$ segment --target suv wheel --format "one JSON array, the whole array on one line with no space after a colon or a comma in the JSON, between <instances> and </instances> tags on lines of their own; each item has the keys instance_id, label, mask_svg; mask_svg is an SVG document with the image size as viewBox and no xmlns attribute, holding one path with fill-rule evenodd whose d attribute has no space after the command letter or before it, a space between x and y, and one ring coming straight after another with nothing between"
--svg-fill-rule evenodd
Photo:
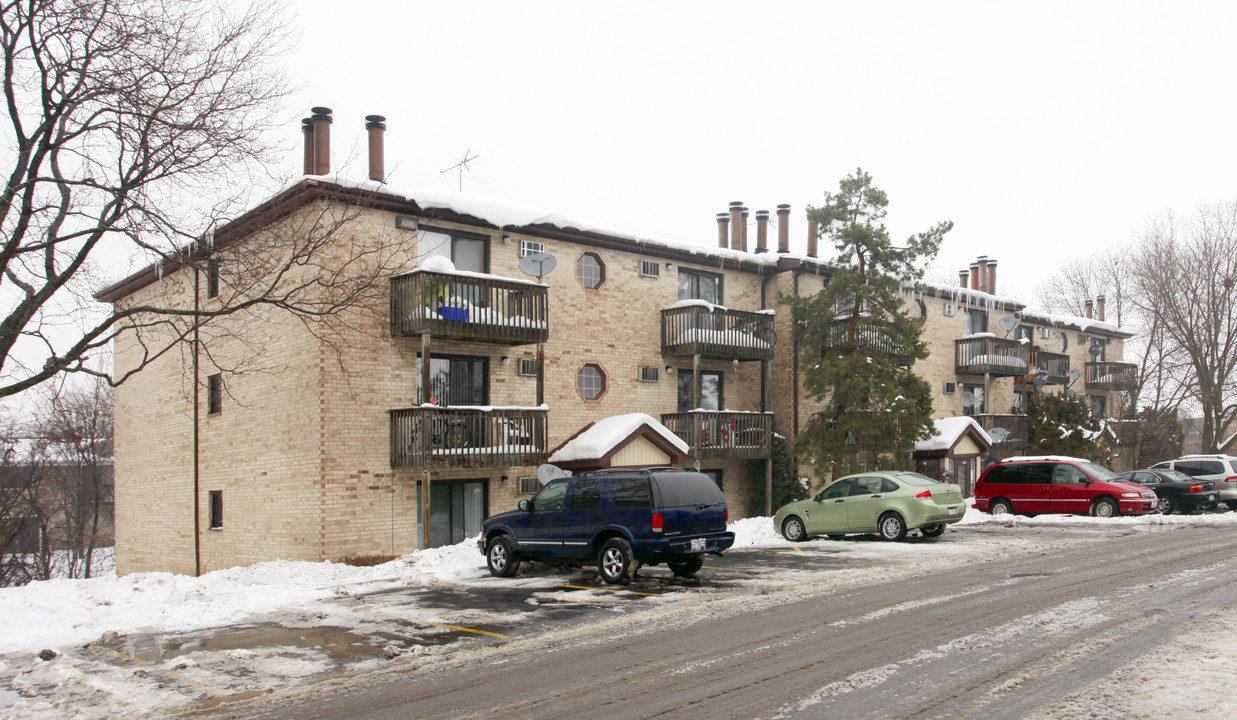
<instances>
[{"instance_id":1,"label":"suv wheel","mask_svg":"<svg viewBox=\"0 0 1237 720\"><path fill-rule=\"evenodd\" d=\"M703 565L703 557L696 555L679 560L672 560L667 563L672 572L676 577L685 578L693 576Z\"/></svg>"},{"instance_id":2,"label":"suv wheel","mask_svg":"<svg viewBox=\"0 0 1237 720\"><path fill-rule=\"evenodd\" d=\"M630 544L623 538L611 538L604 543L597 557L597 562L599 573L603 580L610 584L627 583L634 566L633 553Z\"/></svg>"},{"instance_id":3,"label":"suv wheel","mask_svg":"<svg viewBox=\"0 0 1237 720\"><path fill-rule=\"evenodd\" d=\"M1120 513L1117 503L1111 498L1104 497L1097 499L1093 504L1091 510L1091 516L1106 518L1118 516Z\"/></svg>"},{"instance_id":4,"label":"suv wheel","mask_svg":"<svg viewBox=\"0 0 1237 720\"><path fill-rule=\"evenodd\" d=\"M883 540L890 541L901 541L905 536L907 531L905 523L901 517L895 513L891 512L881 517L878 523L878 528L880 536Z\"/></svg>"},{"instance_id":5,"label":"suv wheel","mask_svg":"<svg viewBox=\"0 0 1237 720\"><path fill-rule=\"evenodd\" d=\"M492 576L499 577L510 577L516 574L520 566L521 562L514 550L514 546L510 538L506 535L500 535L491 540L487 548L486 556L488 569Z\"/></svg>"},{"instance_id":6,"label":"suv wheel","mask_svg":"<svg viewBox=\"0 0 1237 720\"><path fill-rule=\"evenodd\" d=\"M784 521L782 529L782 534L787 541L794 542L799 542L805 540L806 536L805 528L801 519L796 516L791 516Z\"/></svg>"}]
</instances>

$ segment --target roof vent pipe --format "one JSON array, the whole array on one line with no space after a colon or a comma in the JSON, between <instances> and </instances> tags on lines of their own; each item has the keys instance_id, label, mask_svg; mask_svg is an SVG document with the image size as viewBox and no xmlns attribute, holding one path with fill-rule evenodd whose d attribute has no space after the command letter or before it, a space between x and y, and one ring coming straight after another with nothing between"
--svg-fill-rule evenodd
<instances>
[{"instance_id":1,"label":"roof vent pipe","mask_svg":"<svg viewBox=\"0 0 1237 720\"><path fill-rule=\"evenodd\" d=\"M314 149L313 120L307 117L302 119L302 131L304 135L303 175L313 175L315 171L314 154Z\"/></svg>"},{"instance_id":2,"label":"roof vent pipe","mask_svg":"<svg viewBox=\"0 0 1237 720\"><path fill-rule=\"evenodd\" d=\"M1088 319L1093 319L1093 302L1091 299L1087 299L1084 304L1085 306L1085 317Z\"/></svg>"},{"instance_id":3,"label":"roof vent pipe","mask_svg":"<svg viewBox=\"0 0 1237 720\"><path fill-rule=\"evenodd\" d=\"M716 217L718 225L718 246L722 249L728 248L729 244L729 221L730 217L729 213L718 213Z\"/></svg>"},{"instance_id":4,"label":"roof vent pipe","mask_svg":"<svg viewBox=\"0 0 1237 720\"><path fill-rule=\"evenodd\" d=\"M768 252L767 237L767 227L770 213L766 210L756 210L757 231L757 235L755 253L764 253Z\"/></svg>"},{"instance_id":5,"label":"roof vent pipe","mask_svg":"<svg viewBox=\"0 0 1237 720\"><path fill-rule=\"evenodd\" d=\"M807 250L807 257L817 258L817 242L818 226L815 220L809 219L808 227Z\"/></svg>"},{"instance_id":6,"label":"roof vent pipe","mask_svg":"<svg viewBox=\"0 0 1237 720\"><path fill-rule=\"evenodd\" d=\"M959 270L959 286L965 290L968 286L968 280L969 274L968 270Z\"/></svg>"},{"instance_id":7,"label":"roof vent pipe","mask_svg":"<svg viewBox=\"0 0 1237 720\"><path fill-rule=\"evenodd\" d=\"M970 289L975 290L979 290L978 284L979 272L977 263L971 263L969 267L970 269Z\"/></svg>"},{"instance_id":8,"label":"roof vent pipe","mask_svg":"<svg viewBox=\"0 0 1237 720\"><path fill-rule=\"evenodd\" d=\"M789 226L790 204L780 204L777 206L778 238L778 253L789 253Z\"/></svg>"},{"instance_id":9,"label":"roof vent pipe","mask_svg":"<svg viewBox=\"0 0 1237 720\"><path fill-rule=\"evenodd\" d=\"M978 290L984 292L988 292L987 268L988 264L988 260L987 256L981 256L977 258L977 264L979 272L978 283Z\"/></svg>"},{"instance_id":10,"label":"roof vent pipe","mask_svg":"<svg viewBox=\"0 0 1237 720\"><path fill-rule=\"evenodd\" d=\"M741 209L742 225L742 229L740 235L740 245L739 250L743 252L747 252L748 246L748 222L749 210L746 206Z\"/></svg>"},{"instance_id":11,"label":"roof vent pipe","mask_svg":"<svg viewBox=\"0 0 1237 720\"><path fill-rule=\"evenodd\" d=\"M996 275L997 261L994 259L989 259L987 269L987 285L989 293L995 295L996 293Z\"/></svg>"},{"instance_id":12,"label":"roof vent pipe","mask_svg":"<svg viewBox=\"0 0 1237 720\"><path fill-rule=\"evenodd\" d=\"M369 166L369 179L381 183L385 183L384 152L385 117L380 115L369 115L365 117L368 136Z\"/></svg>"},{"instance_id":13,"label":"roof vent pipe","mask_svg":"<svg viewBox=\"0 0 1237 720\"><path fill-rule=\"evenodd\" d=\"M332 122L332 109L325 107L312 107L312 112L314 148L314 175L327 175L331 172L330 155L330 126Z\"/></svg>"},{"instance_id":14,"label":"roof vent pipe","mask_svg":"<svg viewBox=\"0 0 1237 720\"><path fill-rule=\"evenodd\" d=\"M1101 322L1105 321L1105 309L1106 299L1104 295L1099 295L1096 299L1096 319Z\"/></svg>"},{"instance_id":15,"label":"roof vent pipe","mask_svg":"<svg viewBox=\"0 0 1237 720\"><path fill-rule=\"evenodd\" d=\"M730 248L735 250L739 249L741 239L742 223L742 201L734 201L729 204L730 220Z\"/></svg>"}]
</instances>

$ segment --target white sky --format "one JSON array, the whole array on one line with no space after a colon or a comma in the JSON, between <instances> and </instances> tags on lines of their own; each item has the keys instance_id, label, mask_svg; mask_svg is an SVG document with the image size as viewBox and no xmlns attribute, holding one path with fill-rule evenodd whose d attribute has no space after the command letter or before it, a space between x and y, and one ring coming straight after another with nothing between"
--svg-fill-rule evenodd
<instances>
[{"instance_id":1,"label":"white sky","mask_svg":"<svg viewBox=\"0 0 1237 720\"><path fill-rule=\"evenodd\" d=\"M1237 198L1237 134L1233 133L1237 45L1230 40L1237 9L1232 3L1077 2L1022 4L964 3L510 2L300 2L292 6L298 49L284 60L288 76L298 87L287 100L286 173L300 173L300 120L314 104L334 109L333 161L353 158L345 172L365 176L363 115L386 115L388 180L397 187L457 188L457 175L441 173L469 152L479 155L463 178L464 191L531 203L588 221L681 242L716 244L716 214L738 199L754 210L792 204L791 247L801 251L807 229L802 210L859 165L890 195L889 229L897 240L946 218L956 222L929 277L952 278L979 254L999 260L998 292L1031 301L1041 278L1065 261L1107 244L1129 242L1154 215Z\"/></svg>"}]
</instances>

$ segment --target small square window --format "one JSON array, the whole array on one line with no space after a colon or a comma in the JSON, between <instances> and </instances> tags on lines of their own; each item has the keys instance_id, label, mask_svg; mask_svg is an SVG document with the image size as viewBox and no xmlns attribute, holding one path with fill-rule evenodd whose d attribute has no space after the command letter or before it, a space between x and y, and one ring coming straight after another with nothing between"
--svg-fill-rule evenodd
<instances>
[{"instance_id":1,"label":"small square window","mask_svg":"<svg viewBox=\"0 0 1237 720\"><path fill-rule=\"evenodd\" d=\"M537 476L523 476L518 478L518 493L522 495L532 495L537 493L540 488Z\"/></svg>"},{"instance_id":2,"label":"small square window","mask_svg":"<svg viewBox=\"0 0 1237 720\"><path fill-rule=\"evenodd\" d=\"M653 278L660 277L660 263L656 261L644 260L640 261L639 275L644 277Z\"/></svg>"},{"instance_id":3,"label":"small square window","mask_svg":"<svg viewBox=\"0 0 1237 720\"><path fill-rule=\"evenodd\" d=\"M208 415L220 414L222 409L222 400L223 390L221 374L217 373L208 376Z\"/></svg>"},{"instance_id":4,"label":"small square window","mask_svg":"<svg viewBox=\"0 0 1237 720\"><path fill-rule=\"evenodd\" d=\"M538 373L537 359L533 358L521 358L519 362L519 375L536 377Z\"/></svg>"},{"instance_id":5,"label":"small square window","mask_svg":"<svg viewBox=\"0 0 1237 720\"><path fill-rule=\"evenodd\" d=\"M520 257L525 257L532 254L543 253L544 251L544 245L542 242L529 240L520 240Z\"/></svg>"},{"instance_id":6,"label":"small square window","mask_svg":"<svg viewBox=\"0 0 1237 720\"><path fill-rule=\"evenodd\" d=\"M209 527L212 529L222 529L223 525L223 510L222 491L209 491L210 518L210 523Z\"/></svg>"}]
</instances>

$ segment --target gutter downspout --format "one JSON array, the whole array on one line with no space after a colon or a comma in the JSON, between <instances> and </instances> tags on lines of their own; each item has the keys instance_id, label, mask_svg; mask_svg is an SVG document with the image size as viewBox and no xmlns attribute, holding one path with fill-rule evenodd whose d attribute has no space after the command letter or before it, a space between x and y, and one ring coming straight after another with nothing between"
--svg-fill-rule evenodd
<instances>
[{"instance_id":1,"label":"gutter downspout","mask_svg":"<svg viewBox=\"0 0 1237 720\"><path fill-rule=\"evenodd\" d=\"M194 267L194 299L193 358L193 457L192 468L194 549L195 577L201 576L200 515L200 388L200 337L199 333L200 317L200 268Z\"/></svg>"}]
</instances>

